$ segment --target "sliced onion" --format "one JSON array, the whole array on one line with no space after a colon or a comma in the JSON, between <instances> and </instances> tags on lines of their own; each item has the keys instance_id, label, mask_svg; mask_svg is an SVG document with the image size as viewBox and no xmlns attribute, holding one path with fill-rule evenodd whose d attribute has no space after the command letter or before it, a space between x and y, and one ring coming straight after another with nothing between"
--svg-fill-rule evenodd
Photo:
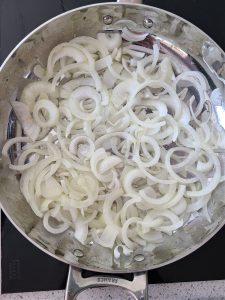
<instances>
[{"instance_id":1,"label":"sliced onion","mask_svg":"<svg viewBox=\"0 0 225 300\"><path fill-rule=\"evenodd\" d=\"M28 137L17 137L13 138L7 141L4 146L2 150L2 155L6 156L6 157L8 156L8 152L11 146L18 143L26 143L30 142L30 138Z\"/></svg>"},{"instance_id":2,"label":"sliced onion","mask_svg":"<svg viewBox=\"0 0 225 300\"><path fill-rule=\"evenodd\" d=\"M126 27L125 26L122 30L122 32L121 37L126 40L131 42L135 42L144 40L148 35L148 33L144 33L134 32L130 30Z\"/></svg>"},{"instance_id":3,"label":"sliced onion","mask_svg":"<svg viewBox=\"0 0 225 300\"><path fill-rule=\"evenodd\" d=\"M37 101L34 107L33 114L33 116L35 120L40 127L46 128L55 126L58 123L59 113L58 109L54 103L48 100L41 100ZM45 111L43 112L47 112L47 120L42 117L41 119L40 115L40 111L43 110Z\"/></svg>"},{"instance_id":4,"label":"sliced onion","mask_svg":"<svg viewBox=\"0 0 225 300\"><path fill-rule=\"evenodd\" d=\"M55 234L59 234L64 232L65 231L69 228L69 225L67 223L63 223L57 226L58 227L53 227L53 226L49 224L49 219L51 216L51 212L49 211L47 212L46 212L43 218L43 224L46 230L51 233Z\"/></svg>"},{"instance_id":5,"label":"sliced onion","mask_svg":"<svg viewBox=\"0 0 225 300\"><path fill-rule=\"evenodd\" d=\"M36 123L32 117L31 113L28 106L24 103L16 101L11 101L11 104L16 115L23 129L25 134L33 141L37 140L38 137L40 132L40 128L38 124Z\"/></svg>"},{"instance_id":6,"label":"sliced onion","mask_svg":"<svg viewBox=\"0 0 225 300\"><path fill-rule=\"evenodd\" d=\"M75 231L74 236L81 244L85 244L86 238L87 240L88 230L88 223L85 223L80 215L77 220L75 224Z\"/></svg>"},{"instance_id":7,"label":"sliced onion","mask_svg":"<svg viewBox=\"0 0 225 300\"><path fill-rule=\"evenodd\" d=\"M29 107L30 112L32 112L37 98L43 93L48 95L51 98L53 98L58 95L55 89L52 85L51 83L43 81L38 81L29 84L25 87L21 95L21 96L20 100Z\"/></svg>"},{"instance_id":8,"label":"sliced onion","mask_svg":"<svg viewBox=\"0 0 225 300\"><path fill-rule=\"evenodd\" d=\"M76 89L71 95L68 101L69 101L69 106L73 115L78 118L84 120L91 120L95 119L97 115L100 111L100 96L96 91L95 89L87 86L88 87L81 87ZM92 112L88 112L84 111L80 108L80 103L82 100L86 100L87 99L91 99L94 101L95 107L94 107Z\"/></svg>"},{"instance_id":9,"label":"sliced onion","mask_svg":"<svg viewBox=\"0 0 225 300\"><path fill-rule=\"evenodd\" d=\"M121 249L127 256L137 249L152 252L155 247L164 243L166 239L165 234L171 235L182 227L197 213L211 223L211 212L208 208L212 193L224 179L222 164L217 153L225 150L225 137L224 130L218 123L218 118L222 120L220 106L214 111L211 103L221 105L221 98L216 89L209 97L209 85L204 75L195 71L182 71L176 62L166 54L162 54L160 45L158 40L149 48L131 43L145 40L148 32L135 32L136 25L133 21L121 19L121 13L114 12L120 20L115 22L112 27L115 31L98 33L97 38L84 36L76 37L70 41L57 45L51 52L47 61L47 67L35 68L34 73L41 79L28 84L23 90L19 101L13 101L12 106L26 137L18 137L8 141L2 149L2 154L7 157L11 146L18 144L10 154L11 164L6 157L9 167L21 175L20 190L33 211L38 217L43 218L44 228L54 234L61 234L70 227L74 230L74 238L83 245L94 242L100 246L112 249L115 259L119 259Z\"/></svg>"},{"instance_id":10,"label":"sliced onion","mask_svg":"<svg viewBox=\"0 0 225 300\"><path fill-rule=\"evenodd\" d=\"M100 43L104 45L107 49L111 51L115 49L115 48L119 48L122 42L122 38L120 34L118 33L99 33L98 32L97 37Z\"/></svg>"}]
</instances>

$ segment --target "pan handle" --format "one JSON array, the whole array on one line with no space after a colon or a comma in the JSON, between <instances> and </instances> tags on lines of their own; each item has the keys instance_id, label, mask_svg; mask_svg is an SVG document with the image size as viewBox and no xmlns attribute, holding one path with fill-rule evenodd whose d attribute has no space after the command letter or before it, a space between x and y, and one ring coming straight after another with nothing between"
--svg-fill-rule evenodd
<instances>
[{"instance_id":1,"label":"pan handle","mask_svg":"<svg viewBox=\"0 0 225 300\"><path fill-rule=\"evenodd\" d=\"M117 0L117 2L122 3L130 4L131 3L142 4L143 2L143 0Z\"/></svg>"},{"instance_id":2,"label":"pan handle","mask_svg":"<svg viewBox=\"0 0 225 300\"><path fill-rule=\"evenodd\" d=\"M69 271L66 289L65 296L65 300L73 300L77 299L78 294L88 288L93 288L107 286L116 286L121 287L128 290L130 294L134 296L134 299L139 300L148 300L148 287L147 272L135 273L132 281L115 276L111 276L107 274L101 275L97 275L86 278L83 277L81 271L83 270L70 266Z\"/></svg>"}]
</instances>

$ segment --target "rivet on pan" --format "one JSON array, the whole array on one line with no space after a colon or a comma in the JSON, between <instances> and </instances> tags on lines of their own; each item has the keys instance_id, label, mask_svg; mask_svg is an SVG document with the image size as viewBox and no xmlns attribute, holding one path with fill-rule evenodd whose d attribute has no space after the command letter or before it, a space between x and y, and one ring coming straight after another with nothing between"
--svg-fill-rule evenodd
<instances>
[{"instance_id":1,"label":"rivet on pan","mask_svg":"<svg viewBox=\"0 0 225 300\"><path fill-rule=\"evenodd\" d=\"M113 17L110 15L106 15L104 16L103 17L103 21L105 25L109 25L112 24L113 21Z\"/></svg>"},{"instance_id":2,"label":"rivet on pan","mask_svg":"<svg viewBox=\"0 0 225 300\"><path fill-rule=\"evenodd\" d=\"M143 26L146 28L151 28L153 26L153 22L150 18L146 17L145 18L143 21Z\"/></svg>"},{"instance_id":3,"label":"rivet on pan","mask_svg":"<svg viewBox=\"0 0 225 300\"><path fill-rule=\"evenodd\" d=\"M145 258L143 254L139 254L135 255L133 259L138 262L140 262L144 260Z\"/></svg>"},{"instance_id":4,"label":"rivet on pan","mask_svg":"<svg viewBox=\"0 0 225 300\"><path fill-rule=\"evenodd\" d=\"M79 249L75 249L73 253L76 257L83 257L84 255L84 253Z\"/></svg>"}]
</instances>

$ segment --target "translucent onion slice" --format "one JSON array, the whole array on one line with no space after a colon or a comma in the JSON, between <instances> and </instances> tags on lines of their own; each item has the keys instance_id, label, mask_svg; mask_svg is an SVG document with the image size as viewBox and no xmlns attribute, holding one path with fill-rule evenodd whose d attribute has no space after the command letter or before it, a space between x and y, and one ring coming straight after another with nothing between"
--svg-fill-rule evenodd
<instances>
[{"instance_id":1,"label":"translucent onion slice","mask_svg":"<svg viewBox=\"0 0 225 300\"><path fill-rule=\"evenodd\" d=\"M129 218L123 225L121 233L122 240L124 244L128 247L128 249L132 250L136 248L137 246L137 244L130 239L129 236L129 231L128 233L129 227L133 224L137 224L137 222L141 221L141 219L136 217L132 217L134 218Z\"/></svg>"},{"instance_id":2,"label":"translucent onion slice","mask_svg":"<svg viewBox=\"0 0 225 300\"><path fill-rule=\"evenodd\" d=\"M120 47L122 42L122 38L120 34L115 32L113 33L99 33L97 34L97 38L101 44L102 44L110 51L115 50L113 49L118 48Z\"/></svg>"},{"instance_id":3,"label":"translucent onion slice","mask_svg":"<svg viewBox=\"0 0 225 300\"><path fill-rule=\"evenodd\" d=\"M97 233L99 231L97 230L93 230L92 233L93 239L100 245L106 248L112 248L115 242L115 240L119 232L119 230L117 226L113 225L107 225L99 237Z\"/></svg>"},{"instance_id":4,"label":"translucent onion slice","mask_svg":"<svg viewBox=\"0 0 225 300\"><path fill-rule=\"evenodd\" d=\"M33 112L33 116L35 120L39 126L45 128L52 127L56 125L57 125L59 117L59 112L57 107L54 103L49 100L38 100L34 106ZM47 115L46 118L40 116L42 110L43 111L45 112L43 113Z\"/></svg>"},{"instance_id":5,"label":"translucent onion slice","mask_svg":"<svg viewBox=\"0 0 225 300\"><path fill-rule=\"evenodd\" d=\"M208 184L207 186L198 191L187 191L186 193L187 197L199 197L204 196L212 192L216 187L219 184L221 176L221 167L220 162L218 158L214 152L210 149L206 148L207 149L204 149L208 155L210 155L211 158L214 166L214 173L212 178Z\"/></svg>"},{"instance_id":6,"label":"translucent onion slice","mask_svg":"<svg viewBox=\"0 0 225 300\"><path fill-rule=\"evenodd\" d=\"M30 142L30 138L28 137L16 137L14 138L13 138L7 141L3 147L2 151L2 155L6 157L8 156L8 152L12 145L13 146L14 144L21 143L28 143Z\"/></svg>"},{"instance_id":7,"label":"translucent onion slice","mask_svg":"<svg viewBox=\"0 0 225 300\"><path fill-rule=\"evenodd\" d=\"M128 27L124 27L122 30L122 32L121 37L126 40L131 42L135 42L144 40L147 37L148 33L142 33L131 31Z\"/></svg>"},{"instance_id":8,"label":"translucent onion slice","mask_svg":"<svg viewBox=\"0 0 225 300\"><path fill-rule=\"evenodd\" d=\"M49 219L51 216L51 211L49 211L45 213L43 219L43 224L46 230L51 233L55 234L59 234L64 232L65 231L69 228L69 225L66 223L62 223L55 227L49 224Z\"/></svg>"},{"instance_id":9,"label":"translucent onion slice","mask_svg":"<svg viewBox=\"0 0 225 300\"><path fill-rule=\"evenodd\" d=\"M94 88L86 86L87 87L80 87L75 90L71 95L68 101L69 106L73 115L78 118L84 120L94 120L99 113L100 111L100 99L101 99L99 94ZM80 108L80 103L82 100L86 100L87 99L92 99L94 102L95 107L94 108L92 112L85 111Z\"/></svg>"},{"instance_id":10,"label":"translucent onion slice","mask_svg":"<svg viewBox=\"0 0 225 300\"><path fill-rule=\"evenodd\" d=\"M25 134L33 141L37 140L38 137L40 132L40 127L36 123L33 118L29 109L28 105L24 103L16 101L11 101L11 104L16 115L22 127Z\"/></svg>"},{"instance_id":11,"label":"translucent onion slice","mask_svg":"<svg viewBox=\"0 0 225 300\"><path fill-rule=\"evenodd\" d=\"M123 191L122 189L118 189L113 191L109 194L105 195L105 197L103 207L103 219L105 223L106 224L110 225L115 224L115 221L113 217L112 210L112 206L114 201L115 201L123 195Z\"/></svg>"},{"instance_id":12,"label":"translucent onion slice","mask_svg":"<svg viewBox=\"0 0 225 300\"><path fill-rule=\"evenodd\" d=\"M74 236L81 244L85 244L86 238L87 240L88 232L88 223L85 223L81 216L80 215L76 221L75 226L75 231Z\"/></svg>"},{"instance_id":13,"label":"translucent onion slice","mask_svg":"<svg viewBox=\"0 0 225 300\"><path fill-rule=\"evenodd\" d=\"M50 82L42 81L38 81L29 84L25 87L21 95L20 100L29 107L30 112L33 112L33 110L36 100L42 93L46 94L51 98L53 98L57 96L57 92Z\"/></svg>"}]
</instances>

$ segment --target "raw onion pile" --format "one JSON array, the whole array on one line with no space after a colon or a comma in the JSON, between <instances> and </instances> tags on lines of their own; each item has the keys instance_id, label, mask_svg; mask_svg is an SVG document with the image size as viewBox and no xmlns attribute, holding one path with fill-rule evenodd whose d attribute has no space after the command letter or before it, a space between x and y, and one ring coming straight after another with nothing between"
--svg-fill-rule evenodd
<instances>
[{"instance_id":1,"label":"raw onion pile","mask_svg":"<svg viewBox=\"0 0 225 300\"><path fill-rule=\"evenodd\" d=\"M196 71L175 72L175 67L167 55L160 52L160 45L156 42L151 49L137 45L137 42L146 38L146 34L135 33L124 27L122 32L99 33L96 38L84 36L76 37L69 42L57 45L51 52L48 58L47 67L35 66L34 72L38 79L30 83L24 88L19 101L12 102L12 106L22 127L25 136L11 139L5 145L2 152L7 157L9 148L16 143L23 143L21 148L17 151L17 159L8 167L21 173L20 186L22 193L36 215L43 219L44 228L54 234L60 234L72 226L75 238L84 245L93 241L104 247L118 249L119 245L129 253L139 245L146 247L162 242L165 234L170 235L184 224L193 212L199 212L210 221L207 205L213 191L222 179L221 165L216 153L217 149L224 149L224 131L213 123L214 114L207 91L208 83L202 74Z\"/></svg>"}]
</instances>

